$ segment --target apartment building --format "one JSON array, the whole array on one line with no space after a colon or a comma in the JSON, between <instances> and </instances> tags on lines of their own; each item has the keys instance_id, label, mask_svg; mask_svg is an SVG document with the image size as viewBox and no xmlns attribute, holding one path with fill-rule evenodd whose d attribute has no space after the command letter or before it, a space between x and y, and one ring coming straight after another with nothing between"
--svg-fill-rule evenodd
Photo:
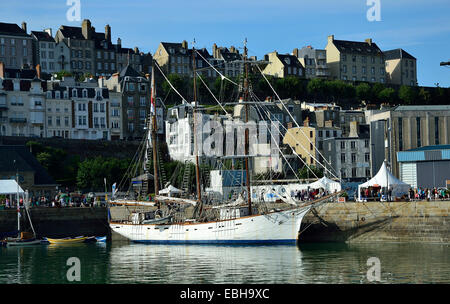
<instances>
[{"instance_id":1,"label":"apartment building","mask_svg":"<svg viewBox=\"0 0 450 304\"><path fill-rule=\"evenodd\" d=\"M311 46L307 46L300 49L295 48L291 54L298 58L300 62L304 68L305 74L305 78L311 79L314 78L328 78L330 75L329 70L327 64L326 50L315 49Z\"/></svg>"},{"instance_id":2,"label":"apartment building","mask_svg":"<svg viewBox=\"0 0 450 304\"><path fill-rule=\"evenodd\" d=\"M395 49L393 50L385 51L384 54L386 62L386 70L387 82L392 84L401 85L416 86L418 85L417 78L417 62L416 58L411 55L407 52L402 49Z\"/></svg>"},{"instance_id":3,"label":"apartment building","mask_svg":"<svg viewBox=\"0 0 450 304\"><path fill-rule=\"evenodd\" d=\"M266 75L271 75L275 77L283 78L289 76L304 77L304 67L296 56L288 54L280 54L276 52L269 53L265 55L265 61L269 62L262 72Z\"/></svg>"},{"instance_id":4,"label":"apartment building","mask_svg":"<svg viewBox=\"0 0 450 304\"><path fill-rule=\"evenodd\" d=\"M283 139L283 144L286 144L293 148L297 154L301 156L305 160L308 165L316 165L317 161L323 163L323 148L324 140L331 138L341 137L342 133L340 129L329 124L324 127L317 127L309 124L309 119L305 119L303 126L288 129Z\"/></svg>"},{"instance_id":5,"label":"apartment building","mask_svg":"<svg viewBox=\"0 0 450 304\"><path fill-rule=\"evenodd\" d=\"M370 135L368 125L359 125L357 121L350 122L350 131L348 135L344 137L326 138L323 142L323 153L324 157L327 161L327 166L331 165L332 169L329 170L337 173L340 178L348 181L357 182L365 181L372 176L370 151Z\"/></svg>"},{"instance_id":6,"label":"apartment building","mask_svg":"<svg viewBox=\"0 0 450 304\"><path fill-rule=\"evenodd\" d=\"M377 45L370 38L365 40L365 42L347 41L334 39L334 35L328 36L328 42L326 48L327 63L330 73L330 78L352 81L360 81L386 83L386 75L384 54Z\"/></svg>"},{"instance_id":7,"label":"apartment building","mask_svg":"<svg viewBox=\"0 0 450 304\"><path fill-rule=\"evenodd\" d=\"M44 91L45 83L40 79L40 70L22 69L6 69L4 63L0 62L0 82L2 85L0 88L0 134L4 136L15 136L44 137L45 117L45 98Z\"/></svg>"},{"instance_id":8,"label":"apartment building","mask_svg":"<svg viewBox=\"0 0 450 304\"><path fill-rule=\"evenodd\" d=\"M69 72L71 71L70 60L70 50L64 41L57 43L52 36L52 29L47 29L43 31L32 31L31 36L33 39L33 61L41 66L42 73L52 75L63 70Z\"/></svg>"},{"instance_id":9,"label":"apartment building","mask_svg":"<svg viewBox=\"0 0 450 304\"><path fill-rule=\"evenodd\" d=\"M27 25L24 21L21 28L16 24L4 23L0 23L0 62L4 62L5 68L18 69L34 66L32 46L32 38L27 32Z\"/></svg>"}]
</instances>

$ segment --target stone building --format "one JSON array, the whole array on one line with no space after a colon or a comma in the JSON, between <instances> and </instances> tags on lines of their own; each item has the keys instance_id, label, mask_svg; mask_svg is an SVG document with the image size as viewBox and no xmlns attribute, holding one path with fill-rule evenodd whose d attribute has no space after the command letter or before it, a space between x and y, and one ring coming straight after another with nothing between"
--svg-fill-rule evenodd
<instances>
[{"instance_id":1,"label":"stone building","mask_svg":"<svg viewBox=\"0 0 450 304\"><path fill-rule=\"evenodd\" d=\"M316 78L328 78L330 75L329 70L327 64L326 50L316 49L310 46L306 46L299 50L297 48L293 50L292 55L298 58L300 62L304 68L305 73L305 77L309 79Z\"/></svg>"},{"instance_id":2,"label":"stone building","mask_svg":"<svg viewBox=\"0 0 450 304\"><path fill-rule=\"evenodd\" d=\"M64 41L57 43L52 36L52 29L47 29L43 31L32 31L31 35L33 39L33 52L34 62L40 65L43 74L47 74L52 75L63 70L69 72L71 71L70 60L70 51L68 47Z\"/></svg>"},{"instance_id":3,"label":"stone building","mask_svg":"<svg viewBox=\"0 0 450 304\"><path fill-rule=\"evenodd\" d=\"M365 42L360 42L339 40L335 40L333 35L328 36L328 42L326 48L327 63L330 73L330 78L335 79L354 81L377 82L382 83L386 83L385 61L383 52L380 49L370 38L365 40Z\"/></svg>"},{"instance_id":4,"label":"stone building","mask_svg":"<svg viewBox=\"0 0 450 304\"><path fill-rule=\"evenodd\" d=\"M417 86L417 59L402 49L395 49L393 50L385 51L384 54L386 62L386 70L387 82L393 84L400 85Z\"/></svg>"},{"instance_id":5,"label":"stone building","mask_svg":"<svg viewBox=\"0 0 450 304\"><path fill-rule=\"evenodd\" d=\"M161 42L158 47L153 57L166 75L171 74L177 74L181 76L193 77L193 49L188 49L188 44L185 40L181 43L173 43ZM196 70L199 75L208 76L209 67L208 60L211 56L206 49L202 48L203 49L196 49L201 55L195 54Z\"/></svg>"},{"instance_id":6,"label":"stone building","mask_svg":"<svg viewBox=\"0 0 450 304\"><path fill-rule=\"evenodd\" d=\"M327 159L328 164L332 166L332 172L336 172L341 179L353 182L360 182L365 181L372 176L370 153L370 135L368 125L359 125L357 121L350 122L350 131L347 137L326 138L323 142L323 152L325 159Z\"/></svg>"},{"instance_id":7,"label":"stone building","mask_svg":"<svg viewBox=\"0 0 450 304\"><path fill-rule=\"evenodd\" d=\"M34 66L32 46L32 38L27 32L27 25L24 21L21 28L16 24L4 23L0 23L0 62L4 62L5 68L20 69L26 67Z\"/></svg>"},{"instance_id":8,"label":"stone building","mask_svg":"<svg viewBox=\"0 0 450 304\"><path fill-rule=\"evenodd\" d=\"M275 77L282 78L289 76L304 77L304 67L296 56L288 54L279 54L276 51L265 55L265 61L269 62L262 72L266 75L271 75Z\"/></svg>"}]
</instances>

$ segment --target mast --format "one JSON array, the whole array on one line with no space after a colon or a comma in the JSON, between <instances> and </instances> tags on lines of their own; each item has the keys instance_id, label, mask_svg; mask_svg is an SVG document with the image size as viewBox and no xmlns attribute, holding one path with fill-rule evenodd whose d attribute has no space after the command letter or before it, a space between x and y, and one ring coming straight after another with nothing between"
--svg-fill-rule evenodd
<instances>
[{"instance_id":1,"label":"mast","mask_svg":"<svg viewBox=\"0 0 450 304\"><path fill-rule=\"evenodd\" d=\"M17 190L17 194L16 192L17 198L17 213L18 227L18 231L20 234L20 212L19 195L19 179L18 168L17 170L16 176Z\"/></svg>"},{"instance_id":2,"label":"mast","mask_svg":"<svg viewBox=\"0 0 450 304\"><path fill-rule=\"evenodd\" d=\"M245 156L246 154L245 163L246 177L247 193L248 201L249 215L252 215L251 189L250 185L249 162L248 156L249 154L249 129L245 127ZM247 53L247 49L246 45L247 43L247 39L245 39L244 44L244 64L245 68L244 89L244 101L248 101L248 74ZM248 102L245 105L245 121L247 124L249 117L249 113Z\"/></svg>"},{"instance_id":3,"label":"mast","mask_svg":"<svg viewBox=\"0 0 450 304\"><path fill-rule=\"evenodd\" d=\"M196 53L195 46L195 40L194 38L193 46L193 50L192 54L193 58L193 93L194 105L193 118L194 146L194 150L196 161L196 173L197 195L197 200L200 204L201 200L201 196L200 177L199 160L196 133L196 120L197 104L196 83L196 70L195 51Z\"/></svg>"},{"instance_id":4,"label":"mast","mask_svg":"<svg viewBox=\"0 0 450 304\"><path fill-rule=\"evenodd\" d=\"M152 62L152 68L151 91L151 125L152 123L151 130L152 150L153 158L154 180L155 197L159 194L159 182L158 178L157 155L157 139L156 132L157 128L156 115L155 90L155 82L154 59Z\"/></svg>"}]
</instances>

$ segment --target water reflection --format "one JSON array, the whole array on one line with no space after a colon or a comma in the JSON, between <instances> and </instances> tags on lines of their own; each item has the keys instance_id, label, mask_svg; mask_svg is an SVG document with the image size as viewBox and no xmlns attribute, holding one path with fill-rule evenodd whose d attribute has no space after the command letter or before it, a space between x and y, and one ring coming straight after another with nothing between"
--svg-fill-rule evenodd
<instances>
[{"instance_id":1,"label":"water reflection","mask_svg":"<svg viewBox=\"0 0 450 304\"><path fill-rule=\"evenodd\" d=\"M350 244L334 243L302 244L298 246L216 246L194 245L153 245L118 243L108 244L79 244L67 246L45 246L0 248L0 284L11 283L17 284L34 283L52 284L57 283L68 283L66 274L69 267L65 264L70 257L78 257L81 262L81 284L127 283L190 284L215 283L271 283L275 284L296 283L369 283L366 278L368 257L379 257L381 264L381 283L450 283L450 245L410 244Z\"/></svg>"}]
</instances>

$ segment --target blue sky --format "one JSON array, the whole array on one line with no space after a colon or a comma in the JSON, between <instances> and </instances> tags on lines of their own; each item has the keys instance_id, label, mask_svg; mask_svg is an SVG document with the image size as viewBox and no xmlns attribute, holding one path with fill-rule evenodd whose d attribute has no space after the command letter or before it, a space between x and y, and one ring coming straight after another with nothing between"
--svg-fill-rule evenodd
<instances>
[{"instance_id":1,"label":"blue sky","mask_svg":"<svg viewBox=\"0 0 450 304\"><path fill-rule=\"evenodd\" d=\"M234 46L242 48L244 38L248 40L249 55L256 55L259 59L265 54L275 50L281 53L290 53L295 48L311 45L316 48L325 48L327 41L327 35L335 34L335 39L361 41L370 37L383 50L402 48L418 59L418 79L419 85L450 87L450 68L438 65L442 61L450 61L450 0L381 0L381 21L369 22L366 17L368 7L365 0L211 0L164 0L135 0L131 1L99 0L81 0L81 19L90 19L97 31L104 32L104 25L109 24L112 28L112 38L114 42L120 37L125 48L138 46L142 51L154 53L160 41L175 42L186 40L191 44L195 37L197 48L206 47L210 53L213 43L222 46ZM29 31L52 27L54 32L62 25L80 26L81 22L69 22L65 16L69 8L66 0L57 0L11 1L1 0L0 21L19 24L23 21L27 22Z\"/></svg>"}]
</instances>

